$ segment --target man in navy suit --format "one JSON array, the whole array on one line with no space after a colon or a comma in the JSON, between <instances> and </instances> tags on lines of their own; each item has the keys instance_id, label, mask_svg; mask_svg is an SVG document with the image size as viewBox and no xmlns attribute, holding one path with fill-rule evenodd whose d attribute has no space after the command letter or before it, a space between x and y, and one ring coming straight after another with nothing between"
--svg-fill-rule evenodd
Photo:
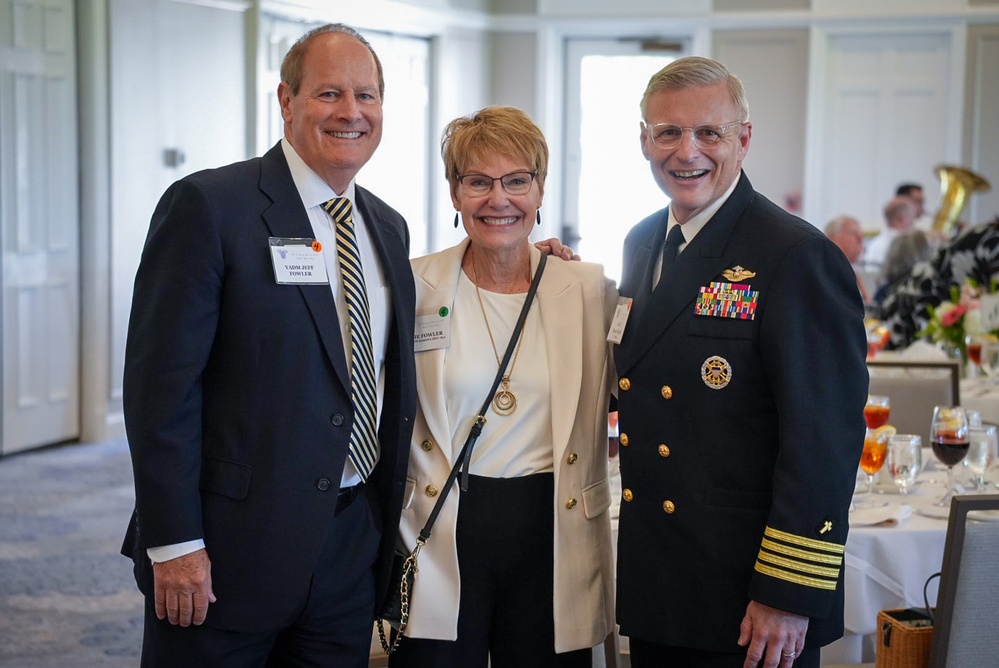
<instances>
[{"instance_id":1,"label":"man in navy suit","mask_svg":"<svg viewBox=\"0 0 999 668\"><path fill-rule=\"evenodd\" d=\"M143 666L367 665L374 608L388 587L388 568L399 521L415 404L415 375L413 358L414 286L408 258L408 229L402 216L353 181L382 139L382 68L371 46L353 29L335 23L309 32L291 48L282 66L278 96L285 125L285 138L262 157L189 176L170 186L155 210L136 278L125 360L124 411L135 476L136 508L122 551L135 561L136 580L146 597ZM361 420L358 400L352 400L351 331L333 221L322 205L341 196L349 200L368 309L370 346L377 389L369 393L377 434L373 469L355 464L348 451L353 422Z\"/></svg>"},{"instance_id":2,"label":"man in navy suit","mask_svg":"<svg viewBox=\"0 0 999 668\"><path fill-rule=\"evenodd\" d=\"M640 222L626 237L621 295L634 300L616 355L622 484L618 560L618 622L629 639L633 667L693 667L818 666L820 647L843 634L843 558L851 497L864 436L863 408L867 392L863 306L852 269L840 250L813 226L786 213L755 191L741 168L753 131L742 85L721 63L703 58L683 58L653 76L642 100L641 147L658 185L671 198L669 206Z\"/></svg>"}]
</instances>

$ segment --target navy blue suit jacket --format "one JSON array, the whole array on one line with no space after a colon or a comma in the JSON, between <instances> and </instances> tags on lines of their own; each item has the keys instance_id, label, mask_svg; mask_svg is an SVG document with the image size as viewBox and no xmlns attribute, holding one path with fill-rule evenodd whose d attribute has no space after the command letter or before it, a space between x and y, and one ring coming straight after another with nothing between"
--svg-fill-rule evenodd
<instances>
[{"instance_id":1,"label":"navy blue suit jacket","mask_svg":"<svg viewBox=\"0 0 999 668\"><path fill-rule=\"evenodd\" d=\"M810 617L807 646L822 646L843 633L842 557L848 529L848 512L864 435L863 409L867 393L866 348L862 305L853 271L842 252L811 225L788 214L754 191L744 173L730 197L664 273L656 290L651 292L652 268L663 246L668 211L660 211L639 223L626 238L621 294L635 299L623 339L616 351L622 485L625 489L620 515L618 565L618 617L622 633L652 642L736 653L740 623L750 600ZM752 319L695 314L699 291L714 283L734 283L737 291L758 293ZM733 281L722 273L741 268L749 272Z\"/></svg>"},{"instance_id":2,"label":"navy blue suit jacket","mask_svg":"<svg viewBox=\"0 0 999 668\"><path fill-rule=\"evenodd\" d=\"M268 243L269 237L313 238L312 229L279 143L262 157L191 175L170 186L155 209L136 279L125 359L124 412L135 477L136 510L122 551L135 560L138 586L149 596L153 580L145 548L204 538L212 564L213 587L219 601L209 608L206 624L249 631L268 628L285 619L307 590L335 508L353 418L349 372L330 286L276 284ZM368 483L375 493L383 527L378 600L387 587L387 567L398 528L415 404L413 341L415 292L408 256L408 231L404 218L372 194L357 186L355 204L362 212L391 294L384 401L379 425L380 461Z\"/></svg>"}]
</instances>

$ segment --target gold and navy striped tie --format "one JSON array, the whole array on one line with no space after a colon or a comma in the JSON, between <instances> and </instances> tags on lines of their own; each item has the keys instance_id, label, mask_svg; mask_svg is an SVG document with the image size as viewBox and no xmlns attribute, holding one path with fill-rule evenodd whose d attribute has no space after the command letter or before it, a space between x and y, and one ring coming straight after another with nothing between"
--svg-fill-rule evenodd
<instances>
[{"instance_id":1,"label":"gold and navy striped tie","mask_svg":"<svg viewBox=\"0 0 999 668\"><path fill-rule=\"evenodd\" d=\"M351 344L351 398L354 410L354 419L350 435L349 457L361 478L366 481L375 466L378 452L376 430L376 379L374 366L369 309L360 255L355 236L352 215L352 203L346 198L334 198L322 205L335 223L336 243L343 288L348 309Z\"/></svg>"}]
</instances>

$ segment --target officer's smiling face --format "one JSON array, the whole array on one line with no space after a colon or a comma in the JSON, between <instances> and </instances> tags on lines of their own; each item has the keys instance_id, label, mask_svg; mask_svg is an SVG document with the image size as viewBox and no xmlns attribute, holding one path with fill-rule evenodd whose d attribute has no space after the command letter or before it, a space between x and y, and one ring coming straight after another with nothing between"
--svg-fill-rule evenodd
<instances>
[{"instance_id":1,"label":"officer's smiling face","mask_svg":"<svg viewBox=\"0 0 999 668\"><path fill-rule=\"evenodd\" d=\"M664 148L653 142L646 127L666 123L682 127L725 126L739 120L740 113L724 82L711 85L690 87L678 90L662 89L651 94L647 102L645 123L641 127L641 144L643 153L650 162L651 171L658 185L671 199L670 207L679 222L685 222L720 198L740 174L742 161L748 153L752 132L751 123L736 124L729 128L720 141L713 146L699 146L694 140L691 132L684 131L678 144L671 148Z\"/></svg>"}]
</instances>

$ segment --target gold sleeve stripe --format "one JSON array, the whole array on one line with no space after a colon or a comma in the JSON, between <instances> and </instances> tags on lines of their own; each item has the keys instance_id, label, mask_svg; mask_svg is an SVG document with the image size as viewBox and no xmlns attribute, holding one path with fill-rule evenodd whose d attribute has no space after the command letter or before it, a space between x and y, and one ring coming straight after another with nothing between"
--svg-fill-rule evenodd
<instances>
[{"instance_id":1,"label":"gold sleeve stripe","mask_svg":"<svg viewBox=\"0 0 999 668\"><path fill-rule=\"evenodd\" d=\"M755 565L755 570L765 575L797 584L825 590L835 590L837 585L837 581L809 577L765 565L757 561Z\"/></svg>"},{"instance_id":2,"label":"gold sleeve stripe","mask_svg":"<svg viewBox=\"0 0 999 668\"><path fill-rule=\"evenodd\" d=\"M765 539L762 540L762 547L767 550L787 556L814 562L838 566L842 564L843 557L813 552L791 547Z\"/></svg>"},{"instance_id":3,"label":"gold sleeve stripe","mask_svg":"<svg viewBox=\"0 0 999 668\"><path fill-rule=\"evenodd\" d=\"M839 575L840 568L829 568L815 565L793 559L784 558L761 550L758 556L758 559L775 565L809 574L837 579Z\"/></svg>"},{"instance_id":4,"label":"gold sleeve stripe","mask_svg":"<svg viewBox=\"0 0 999 668\"><path fill-rule=\"evenodd\" d=\"M793 544L833 553L838 554L843 554L845 550L845 545L824 541L817 540L781 531L768 526L765 530L765 535L778 540Z\"/></svg>"}]
</instances>

